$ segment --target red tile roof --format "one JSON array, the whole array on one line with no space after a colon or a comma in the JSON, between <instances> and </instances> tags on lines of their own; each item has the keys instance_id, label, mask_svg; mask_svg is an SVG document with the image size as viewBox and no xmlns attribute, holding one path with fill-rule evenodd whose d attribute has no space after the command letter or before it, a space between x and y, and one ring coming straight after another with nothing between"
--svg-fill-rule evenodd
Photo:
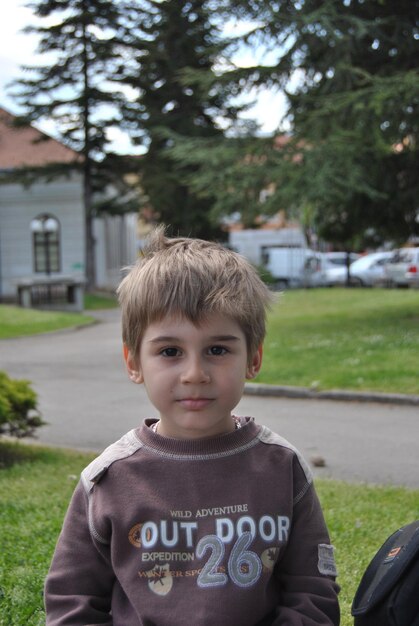
<instances>
[{"instance_id":1,"label":"red tile roof","mask_svg":"<svg viewBox=\"0 0 419 626\"><path fill-rule=\"evenodd\" d=\"M54 139L49 137L32 126L18 128L12 126L14 116L0 107L0 169L12 169L23 166L41 166L50 163L67 163L79 159L80 155ZM34 141L42 137L47 138L40 142L34 143Z\"/></svg>"}]
</instances>

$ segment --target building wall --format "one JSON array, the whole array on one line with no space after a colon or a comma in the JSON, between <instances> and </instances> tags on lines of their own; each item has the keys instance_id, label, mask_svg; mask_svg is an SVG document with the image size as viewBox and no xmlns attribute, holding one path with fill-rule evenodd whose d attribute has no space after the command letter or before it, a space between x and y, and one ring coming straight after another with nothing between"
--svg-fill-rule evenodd
<instances>
[{"instance_id":1,"label":"building wall","mask_svg":"<svg viewBox=\"0 0 419 626\"><path fill-rule=\"evenodd\" d=\"M96 282L97 287L104 289L116 289L124 274L124 268L133 264L138 257L137 226L138 215L134 213L118 216L104 216L94 220L93 229L95 240Z\"/></svg>"},{"instance_id":2,"label":"building wall","mask_svg":"<svg viewBox=\"0 0 419 626\"><path fill-rule=\"evenodd\" d=\"M10 298L16 296L16 284L19 279L42 275L34 273L33 242L30 227L31 221L41 214L49 213L60 222L61 258L61 271L58 275L72 276L76 278L84 277L85 266L84 259L84 248L85 232L80 177L58 180L47 184L39 183L27 188L17 184L0 185L0 298Z\"/></svg>"},{"instance_id":3,"label":"building wall","mask_svg":"<svg viewBox=\"0 0 419 626\"><path fill-rule=\"evenodd\" d=\"M303 231L298 227L285 227L278 229L248 229L233 231L229 232L229 244L233 249L247 258L252 264L259 265L264 262L264 249L271 247L290 247L303 248L307 247L307 242Z\"/></svg>"}]
</instances>

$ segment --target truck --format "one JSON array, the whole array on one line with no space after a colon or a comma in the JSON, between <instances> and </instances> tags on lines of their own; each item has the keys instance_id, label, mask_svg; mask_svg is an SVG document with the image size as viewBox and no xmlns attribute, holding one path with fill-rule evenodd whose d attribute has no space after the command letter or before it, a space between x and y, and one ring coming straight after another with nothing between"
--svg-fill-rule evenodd
<instances>
[{"instance_id":1,"label":"truck","mask_svg":"<svg viewBox=\"0 0 419 626\"><path fill-rule=\"evenodd\" d=\"M293 287L312 287L321 285L324 278L324 272L321 253L309 248L297 247L270 247L264 249L263 257L264 265L275 280L275 288L282 289Z\"/></svg>"}]
</instances>

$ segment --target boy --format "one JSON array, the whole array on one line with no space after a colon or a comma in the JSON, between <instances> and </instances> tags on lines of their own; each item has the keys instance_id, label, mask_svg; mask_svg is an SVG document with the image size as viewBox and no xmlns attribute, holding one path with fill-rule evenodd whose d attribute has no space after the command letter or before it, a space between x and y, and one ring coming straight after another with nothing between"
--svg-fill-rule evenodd
<instances>
[{"instance_id":1,"label":"boy","mask_svg":"<svg viewBox=\"0 0 419 626\"><path fill-rule=\"evenodd\" d=\"M118 293L122 311L124 354L130 379L144 386L160 417L149 419L111 446L85 469L71 502L46 583L47 625L184 626L327 626L340 624L333 552L308 467L290 444L250 418L235 417L231 413L242 395L245 380L254 378L261 367L266 311L272 297L251 266L243 258L217 244L193 239L167 239L161 229L154 231L144 255L119 286Z\"/></svg>"}]
</instances>

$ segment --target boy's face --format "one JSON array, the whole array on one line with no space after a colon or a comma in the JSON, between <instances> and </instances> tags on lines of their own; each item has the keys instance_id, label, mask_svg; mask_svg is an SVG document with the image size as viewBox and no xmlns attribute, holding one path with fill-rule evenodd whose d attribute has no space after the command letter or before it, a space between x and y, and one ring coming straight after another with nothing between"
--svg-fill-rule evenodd
<instances>
[{"instance_id":1,"label":"boy's face","mask_svg":"<svg viewBox=\"0 0 419 626\"><path fill-rule=\"evenodd\" d=\"M262 348L254 355L249 366L245 335L236 322L221 315L213 315L198 326L183 317L168 317L149 326L143 336L139 355L126 354L127 365L130 378L137 383L144 383L150 400L160 413L159 434L177 439L194 439L222 434L235 430L231 412L242 396L245 379L253 378L261 368Z\"/></svg>"}]
</instances>

